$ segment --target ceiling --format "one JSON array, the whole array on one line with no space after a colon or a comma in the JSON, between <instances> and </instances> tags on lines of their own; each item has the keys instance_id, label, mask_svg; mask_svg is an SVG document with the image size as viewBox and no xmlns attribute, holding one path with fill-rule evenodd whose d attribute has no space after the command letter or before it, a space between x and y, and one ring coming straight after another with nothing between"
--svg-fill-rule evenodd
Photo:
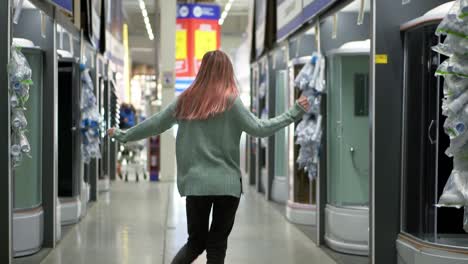
<instances>
[{"instance_id":1,"label":"ceiling","mask_svg":"<svg viewBox=\"0 0 468 264\"><path fill-rule=\"evenodd\" d=\"M129 27L129 41L131 52L133 62L137 64L155 64L154 41L149 40L144 21L139 4L139 0L123 0L123 5L124 11ZM231 50L233 45L237 45L247 28L248 15L249 11L249 2L252 0L234 0L231 8L222 26L222 40L225 39L222 45L228 45ZM155 5L156 1L168 1L166 0L144 0L152 28L156 37L157 35L157 28L155 24L156 19L155 14ZM216 3L220 5L222 11L229 0L210 0L206 1L177 1L180 2L205 2ZM237 37L239 41L235 41Z\"/></svg>"}]
</instances>

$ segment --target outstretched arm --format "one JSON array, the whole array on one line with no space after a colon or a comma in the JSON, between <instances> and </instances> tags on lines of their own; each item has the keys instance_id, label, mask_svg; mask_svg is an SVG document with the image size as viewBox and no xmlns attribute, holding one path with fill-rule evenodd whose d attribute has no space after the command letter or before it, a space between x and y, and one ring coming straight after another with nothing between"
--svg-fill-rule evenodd
<instances>
[{"instance_id":1,"label":"outstretched arm","mask_svg":"<svg viewBox=\"0 0 468 264\"><path fill-rule=\"evenodd\" d=\"M254 115L247 109L245 107L240 99L241 98L237 98L233 107L235 107L235 113L242 130L250 135L258 137L265 137L273 135L277 131L287 126L293 122L300 119L302 116L310 106L306 98L302 96L294 105L293 107L284 113L276 117L267 120L258 118Z\"/></svg>"},{"instance_id":2,"label":"outstretched arm","mask_svg":"<svg viewBox=\"0 0 468 264\"><path fill-rule=\"evenodd\" d=\"M152 116L144 121L133 127L127 130L113 129L109 129L109 135L113 137L119 141L125 143L129 141L136 141L153 136L158 135L164 132L173 126L176 122L175 114L176 104L176 100L160 112Z\"/></svg>"}]
</instances>

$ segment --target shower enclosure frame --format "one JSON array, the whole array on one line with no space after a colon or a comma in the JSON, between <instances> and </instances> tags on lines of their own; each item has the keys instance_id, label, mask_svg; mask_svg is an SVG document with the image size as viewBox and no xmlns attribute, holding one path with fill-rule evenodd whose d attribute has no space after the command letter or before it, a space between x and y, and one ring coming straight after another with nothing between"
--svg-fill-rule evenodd
<instances>
[{"instance_id":1,"label":"shower enclosure frame","mask_svg":"<svg viewBox=\"0 0 468 264\"><path fill-rule=\"evenodd\" d=\"M359 209L355 207L331 205L327 197L324 210L325 214L324 239L326 244L331 248L339 252L350 254L367 256L369 253L369 235L359 238L360 234L368 234L369 230L369 211L370 203L368 200L367 208L363 207ZM336 64L333 60L339 57L368 56L370 62L370 48L340 48L329 51L326 55L327 59L327 75L331 74L330 71L331 64ZM332 152L329 148L331 147L329 143L331 139L327 134L326 139L327 156L326 158L327 170L327 195L331 195L328 189L328 184L331 184L330 177L330 155ZM327 120L331 118L328 114L331 103L327 102ZM368 99L370 102L370 81L369 83ZM331 95L327 94L328 102ZM351 229L349 224L355 224ZM341 68L338 74L342 75ZM331 130L328 124L326 129ZM370 121L370 116L368 113L367 117ZM342 129L344 124L340 124ZM350 242L353 240L358 243ZM367 177L370 178L370 172ZM339 89L342 89L341 84ZM349 239L342 239L346 237ZM345 226L347 228L341 228Z\"/></svg>"},{"instance_id":2,"label":"shower enclosure frame","mask_svg":"<svg viewBox=\"0 0 468 264\"><path fill-rule=\"evenodd\" d=\"M287 128L287 136L286 134L287 142L287 166L289 189L288 200L286 206L286 218L293 223L314 226L317 224L317 213L318 207L316 197L318 189L318 180L309 180L309 191L308 198L311 203L302 203L296 201L296 184L295 179L296 169L296 160L297 158L295 153L296 149L295 140L295 128L297 124L292 124ZM288 70L287 107L292 107L295 103L295 91L296 89L294 84L295 74L295 67L302 65L304 65L311 60L312 56L305 56L301 57L290 59L288 63ZM316 181L315 188L313 182Z\"/></svg>"}]
</instances>

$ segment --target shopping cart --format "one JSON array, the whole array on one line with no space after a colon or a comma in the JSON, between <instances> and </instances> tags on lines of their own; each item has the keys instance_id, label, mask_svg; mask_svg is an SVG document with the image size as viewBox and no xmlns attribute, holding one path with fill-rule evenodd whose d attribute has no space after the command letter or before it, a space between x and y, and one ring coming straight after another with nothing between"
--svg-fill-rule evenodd
<instances>
[{"instance_id":1,"label":"shopping cart","mask_svg":"<svg viewBox=\"0 0 468 264\"><path fill-rule=\"evenodd\" d=\"M128 177L129 173L133 173L135 176L136 182L139 182L139 177L142 173L145 180L147 179L146 161L145 161L143 153L145 148L145 141L138 141L136 142L131 142L124 144L122 144L120 149L119 156L120 169L118 172L119 178L122 179L122 174L126 175L125 176L125 181L128 182Z\"/></svg>"}]
</instances>

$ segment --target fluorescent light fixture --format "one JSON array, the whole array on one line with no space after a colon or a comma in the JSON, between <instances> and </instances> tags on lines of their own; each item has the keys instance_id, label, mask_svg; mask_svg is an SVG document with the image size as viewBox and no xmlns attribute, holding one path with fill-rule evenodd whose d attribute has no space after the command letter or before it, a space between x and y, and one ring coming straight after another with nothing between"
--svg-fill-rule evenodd
<instances>
[{"instance_id":1,"label":"fluorescent light fixture","mask_svg":"<svg viewBox=\"0 0 468 264\"><path fill-rule=\"evenodd\" d=\"M230 10L232 6L232 2L228 2L225 7L225 12L229 12L229 10Z\"/></svg>"},{"instance_id":2,"label":"fluorescent light fixture","mask_svg":"<svg viewBox=\"0 0 468 264\"><path fill-rule=\"evenodd\" d=\"M154 39L154 35L152 31L152 30L148 13L144 0L139 0L139 4L145 24L148 36L150 40L152 40Z\"/></svg>"},{"instance_id":3,"label":"fluorescent light fixture","mask_svg":"<svg viewBox=\"0 0 468 264\"><path fill-rule=\"evenodd\" d=\"M232 7L234 0L229 0L227 4L225 5L224 10L222 14L220 19L218 20L218 24L221 25L223 24L228 15L230 10Z\"/></svg>"}]
</instances>

